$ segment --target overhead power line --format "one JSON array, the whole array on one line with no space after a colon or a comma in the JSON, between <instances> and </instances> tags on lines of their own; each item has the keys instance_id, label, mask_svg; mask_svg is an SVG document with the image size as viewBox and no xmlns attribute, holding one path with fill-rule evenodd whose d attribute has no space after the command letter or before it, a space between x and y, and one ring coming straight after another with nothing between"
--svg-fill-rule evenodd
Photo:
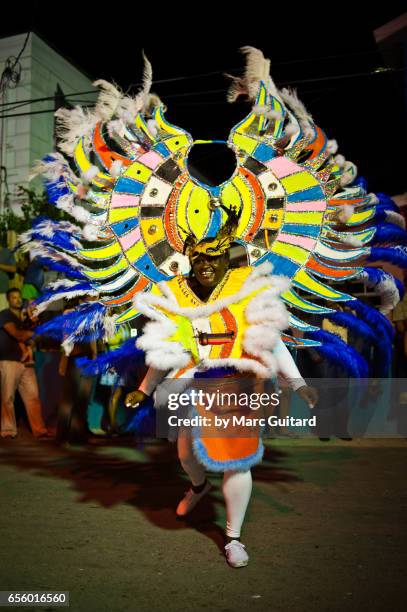
<instances>
[{"instance_id":1,"label":"overhead power line","mask_svg":"<svg viewBox=\"0 0 407 612\"><path fill-rule=\"evenodd\" d=\"M351 78L369 77L379 75L388 74L392 74L405 71L403 69L383 69L378 71L337 75L308 79L293 80L285 82L277 83L278 87L307 83L314 83L339 80L343 80ZM198 96L209 95L226 92L226 88L221 88L219 89L205 90L166 95L164 99L175 99ZM54 113L56 109L46 109L44 110L0 115L0 119L13 118L17 117L34 115L46 113ZM49 100L54 100L54 96L46 98L43 98L42 101ZM85 103L84 107L90 107L95 106L92 104L86 105ZM82 95L91 92L81 92ZM80 94L68 94L71 96ZM19 108L20 106L14 107Z\"/></svg>"}]
</instances>

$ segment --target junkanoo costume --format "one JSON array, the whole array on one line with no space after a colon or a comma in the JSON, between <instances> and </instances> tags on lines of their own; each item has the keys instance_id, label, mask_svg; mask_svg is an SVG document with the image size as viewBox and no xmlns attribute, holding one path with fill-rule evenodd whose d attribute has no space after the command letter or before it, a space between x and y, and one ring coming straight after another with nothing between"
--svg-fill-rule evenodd
<instances>
[{"instance_id":1,"label":"junkanoo costume","mask_svg":"<svg viewBox=\"0 0 407 612\"><path fill-rule=\"evenodd\" d=\"M78 306L73 313L43 325L40 331L62 338L62 330L70 332L63 342L67 348L76 342L113 335L118 325L131 322L143 312L151 319L139 343L150 366L171 371L170 377L191 376L195 372L225 365L266 379L284 367L277 352L279 333L288 326L301 332L302 338L283 333L283 343L301 348L312 346L325 357L336 361L352 376L368 376L367 361L335 335L301 319L301 312L327 318L360 334L380 350L383 375L388 375L392 328L382 313L387 313L400 299L401 286L390 274L368 264L375 261L389 261L406 268L407 261L406 240L402 217L389 197L367 193L366 181L357 178L356 166L337 153L337 143L325 136L292 90L278 90L269 75L270 62L257 50L246 46L247 68L243 79L234 79L227 99L232 102L243 93L253 105L248 115L232 129L226 145L237 155L234 176L214 188L193 177L188 170L188 153L196 142L186 131L167 122L160 99L150 93L153 75L147 59L143 89L133 98L103 80L96 83L102 89L95 109L58 110L60 148L72 161L55 152L40 162L35 171L45 176L50 201L74 218L78 224L39 218L19 243L65 277L49 286L37 303L39 313L55 300L87 295L95 300ZM194 296L184 278L191 268L184 248L189 235L197 240L216 237L233 207L241 212L233 238L245 252L248 266L230 271L205 305ZM199 460L213 468L218 459L232 469L246 469L261 456L260 441L250 441L233 458L221 457L209 443L198 451ZM381 295L381 313L331 285L352 279L363 280ZM204 346L204 334L231 334L234 341ZM339 312L325 305L324 300L351 305L352 313ZM137 350L132 339L119 350L134 360ZM288 377L298 379L298 372L289 368ZM279 300L279 294L288 309L288 316Z\"/></svg>"}]
</instances>

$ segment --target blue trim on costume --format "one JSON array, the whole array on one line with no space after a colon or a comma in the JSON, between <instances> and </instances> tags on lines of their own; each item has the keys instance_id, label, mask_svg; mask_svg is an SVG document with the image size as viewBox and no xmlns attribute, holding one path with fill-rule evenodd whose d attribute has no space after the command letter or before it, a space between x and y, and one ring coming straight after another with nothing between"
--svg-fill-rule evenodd
<instances>
[{"instance_id":1,"label":"blue trim on costume","mask_svg":"<svg viewBox=\"0 0 407 612\"><path fill-rule=\"evenodd\" d=\"M215 237L221 226L222 214L221 209L219 208L215 208L212 214L210 222L210 225L206 233L205 237Z\"/></svg>"},{"instance_id":2,"label":"blue trim on costume","mask_svg":"<svg viewBox=\"0 0 407 612\"><path fill-rule=\"evenodd\" d=\"M128 193L137 195L142 193L145 187L145 184L130 178L124 177L120 177L116 184L115 192L120 193Z\"/></svg>"},{"instance_id":3,"label":"blue trim on costume","mask_svg":"<svg viewBox=\"0 0 407 612\"><path fill-rule=\"evenodd\" d=\"M139 224L138 218L131 218L112 224L111 227L117 236L121 236L131 231L136 228Z\"/></svg>"},{"instance_id":4,"label":"blue trim on costume","mask_svg":"<svg viewBox=\"0 0 407 612\"><path fill-rule=\"evenodd\" d=\"M298 264L273 252L267 253L254 263L254 266L257 266L266 261L272 262L273 268L273 274L289 276L289 278L293 278L293 277L301 266Z\"/></svg>"},{"instance_id":5,"label":"blue trim on costume","mask_svg":"<svg viewBox=\"0 0 407 612\"><path fill-rule=\"evenodd\" d=\"M325 198L324 193L320 186L316 186L311 188L287 195L287 202L300 202L310 200L320 200Z\"/></svg>"},{"instance_id":6,"label":"blue trim on costume","mask_svg":"<svg viewBox=\"0 0 407 612\"><path fill-rule=\"evenodd\" d=\"M159 282L163 280L168 280L169 276L159 271L150 256L146 252L144 255L134 262L132 262L134 267L135 267L145 276L154 282Z\"/></svg>"},{"instance_id":7,"label":"blue trim on costume","mask_svg":"<svg viewBox=\"0 0 407 612\"><path fill-rule=\"evenodd\" d=\"M230 460L222 462L213 460L209 457L203 444L199 438L195 437L195 433L192 434L194 435L193 442L193 449L197 459L201 463L210 471L219 472L232 470L235 471L246 471L256 464L261 462L264 452L264 446L260 436L258 439L259 446L257 451L253 454L239 460Z\"/></svg>"},{"instance_id":8,"label":"blue trim on costume","mask_svg":"<svg viewBox=\"0 0 407 612\"><path fill-rule=\"evenodd\" d=\"M163 143L159 143L155 145L154 144L153 150L154 150L162 155L166 158L170 155L170 151L167 146Z\"/></svg>"},{"instance_id":9,"label":"blue trim on costume","mask_svg":"<svg viewBox=\"0 0 407 612\"><path fill-rule=\"evenodd\" d=\"M270 160L275 157L276 157L277 153L272 147L261 142L256 148L252 154L252 157L259 161L264 163Z\"/></svg>"},{"instance_id":10,"label":"blue trim on costume","mask_svg":"<svg viewBox=\"0 0 407 612\"><path fill-rule=\"evenodd\" d=\"M321 230L320 225L284 224L283 223L281 231L294 234L296 235L313 237L316 238L319 236Z\"/></svg>"}]
</instances>

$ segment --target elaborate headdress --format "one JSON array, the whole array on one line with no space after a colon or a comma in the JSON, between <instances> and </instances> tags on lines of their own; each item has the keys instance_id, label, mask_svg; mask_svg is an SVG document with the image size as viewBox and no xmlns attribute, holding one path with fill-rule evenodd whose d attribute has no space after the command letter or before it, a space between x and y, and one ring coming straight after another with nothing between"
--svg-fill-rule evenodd
<instances>
[{"instance_id":1,"label":"elaborate headdress","mask_svg":"<svg viewBox=\"0 0 407 612\"><path fill-rule=\"evenodd\" d=\"M365 324L384 334L384 342L388 344L390 331L386 318L333 286L337 282L359 278L373 284L383 296L382 312L390 310L400 298L400 286L390 274L368 264L375 261L389 261L407 267L407 235L396 206L388 197L367 192L366 181L357 178L356 166L337 153L337 141L327 139L293 91L277 89L269 74L269 63L258 50L246 46L247 68L244 78L234 79L229 94L229 102L244 94L254 103L248 115L231 130L227 144L236 154L237 164L232 177L217 187L210 187L190 175L186 161L194 140L186 131L167 122L163 105L149 94L152 80L151 67L147 61L143 90L134 98L125 95L112 85L100 80L101 94L94 110L75 109L58 111L60 148L72 161L55 152L46 158L35 169L45 177L50 201L76 219L77 224L40 219L21 239L23 246L51 266L63 271L66 278L51 285L38 302L38 310L44 309L52 300L84 294L99 295L93 307L100 322L103 313L117 326L139 316L132 302L137 292L149 290L153 284L189 270L189 256L199 247L217 253L229 246L233 234L220 238L218 232L234 208L241 213L232 238L246 250L248 264L255 266L266 261L272 262L275 274L290 277L293 287L281 294L290 311L290 326L305 333L304 339L284 338L287 344L306 346L334 345L336 340L301 318L301 313L334 317L336 312L323 301L350 303ZM80 339L80 331L72 327L70 340ZM192 250L192 241L185 245L188 234L197 242ZM205 238L217 236L214 243L200 242ZM363 368L349 368L349 372L364 373ZM91 321L91 306L87 311Z\"/></svg>"},{"instance_id":2,"label":"elaborate headdress","mask_svg":"<svg viewBox=\"0 0 407 612\"><path fill-rule=\"evenodd\" d=\"M184 248L183 253L187 255L191 263L198 258L200 254L205 254L213 257L222 255L228 252L234 242L242 208L238 212L235 206L228 208L220 203L221 208L225 211L228 217L226 221L217 232L214 237L209 237L199 240L194 234L185 232Z\"/></svg>"}]
</instances>

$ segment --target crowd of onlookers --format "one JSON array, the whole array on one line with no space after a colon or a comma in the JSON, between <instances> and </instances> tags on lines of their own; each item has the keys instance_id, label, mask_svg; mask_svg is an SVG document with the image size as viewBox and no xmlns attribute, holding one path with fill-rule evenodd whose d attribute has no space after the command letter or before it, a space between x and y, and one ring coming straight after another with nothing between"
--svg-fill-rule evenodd
<instances>
[{"instance_id":1,"label":"crowd of onlookers","mask_svg":"<svg viewBox=\"0 0 407 612\"><path fill-rule=\"evenodd\" d=\"M12 250L0 246L0 382L1 404L1 438L14 438L18 436L17 423L18 417L27 418L33 436L40 439L55 438L60 442L85 443L90 435L116 436L125 432L126 415L123 401L126 391L135 388L147 369L140 367L123 374L111 370L97 378L82 375L76 363L78 356L94 359L99 351L117 347L132 334L130 329L122 329L107 347L93 342L75 344L69 355L65 354L59 343L36 337L34 330L38 322L33 313L32 304L50 278L49 273L41 264L26 257L17 261ZM321 440L328 440L333 436L351 440L347 422L349 414L349 387L347 375L337 366L333 366L315 350L297 350L296 360L302 375L307 378L323 381L319 386L320 405L329 406L330 410L319 410L317 434ZM394 355L391 376L407 379L407 297L390 313L395 329ZM352 345L353 340L347 330L326 319L323 323L323 329L339 334L345 342ZM289 399L285 391L280 407L280 417L290 412ZM331 386L324 383L330 379L342 379L342 383ZM291 431L281 428L280 435L292 435ZM371 385L368 393L378 393L378 389ZM73 306L59 304L59 311Z\"/></svg>"}]
</instances>

